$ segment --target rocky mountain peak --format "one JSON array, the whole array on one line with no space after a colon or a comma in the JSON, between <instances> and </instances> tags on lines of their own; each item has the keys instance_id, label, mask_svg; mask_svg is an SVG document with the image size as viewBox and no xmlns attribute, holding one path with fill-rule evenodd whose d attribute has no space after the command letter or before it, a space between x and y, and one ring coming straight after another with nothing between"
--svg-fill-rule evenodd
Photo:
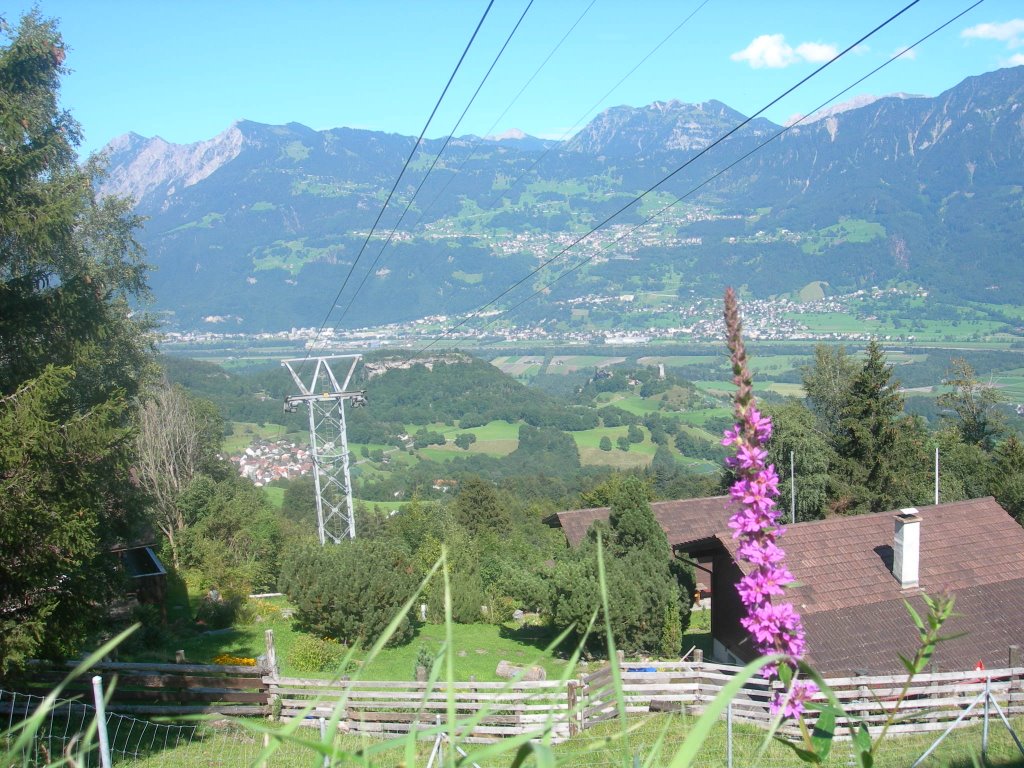
<instances>
[{"instance_id":1,"label":"rocky mountain peak","mask_svg":"<svg viewBox=\"0 0 1024 768\"><path fill-rule=\"evenodd\" d=\"M246 142L244 127L245 121L237 121L213 139L185 145L171 143L158 136L147 138L134 133L125 134L112 140L103 150L108 159L110 171L99 189L101 195L113 195L130 198L139 206L155 202L154 196L169 197L181 189L198 183L238 156Z\"/></svg>"}]
</instances>

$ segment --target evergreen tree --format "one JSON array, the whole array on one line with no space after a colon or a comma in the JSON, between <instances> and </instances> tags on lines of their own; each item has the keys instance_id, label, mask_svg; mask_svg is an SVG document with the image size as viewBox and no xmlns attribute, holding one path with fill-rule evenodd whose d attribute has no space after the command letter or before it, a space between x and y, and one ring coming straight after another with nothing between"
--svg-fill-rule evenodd
<instances>
[{"instance_id":1,"label":"evergreen tree","mask_svg":"<svg viewBox=\"0 0 1024 768\"><path fill-rule=\"evenodd\" d=\"M1024 526L1024 443L1016 435L1012 435L995 449L995 469L993 473L992 490L997 500L1020 524Z\"/></svg>"},{"instance_id":2,"label":"evergreen tree","mask_svg":"<svg viewBox=\"0 0 1024 768\"><path fill-rule=\"evenodd\" d=\"M836 440L836 449L842 464L842 471L832 474L839 492L840 512L881 511L894 508L900 500L899 483L896 467L899 460L900 426L904 403L898 381L892 380L892 367L886 363L883 350L876 340L871 340L866 351L866 359L851 381L849 389L841 399L839 428Z\"/></svg>"},{"instance_id":3,"label":"evergreen tree","mask_svg":"<svg viewBox=\"0 0 1024 768\"><path fill-rule=\"evenodd\" d=\"M511 523L509 514L493 485L477 476L469 476L461 481L453 505L454 519L474 537L484 531L504 532Z\"/></svg>"},{"instance_id":4,"label":"evergreen tree","mask_svg":"<svg viewBox=\"0 0 1024 768\"><path fill-rule=\"evenodd\" d=\"M648 502L648 488L640 478L627 475L612 490L611 509L608 525L595 524L579 548L557 566L552 578L552 619L556 627L574 626L576 640L580 638L592 614L601 605L597 561L597 537L607 542L604 555L609 614L607 619L618 647L630 653L658 653L667 647L674 656L679 647L671 648L674 638L681 635L689 616L689 591L683 596L671 560L671 553L666 536L657 524ZM592 651L606 652L604 633L598 628L586 641Z\"/></svg>"},{"instance_id":5,"label":"evergreen tree","mask_svg":"<svg viewBox=\"0 0 1024 768\"><path fill-rule=\"evenodd\" d=\"M111 198L97 201L94 191L101 167L94 159L79 167L75 151L80 135L78 124L59 105L58 89L66 51L54 24L34 12L23 18L16 31L5 25L0 30L0 397L0 479L0 564L0 674L32 655L70 653L89 628L104 621L102 606L116 579L109 547L129 536L135 495L129 477L135 397L151 371L147 320L131 311L128 300L145 295L145 267L132 233L140 220L129 215L129 203Z\"/></svg>"},{"instance_id":6,"label":"evergreen tree","mask_svg":"<svg viewBox=\"0 0 1024 768\"><path fill-rule=\"evenodd\" d=\"M360 642L364 645L374 643L416 588L416 578L408 555L387 542L357 539L330 546L315 545L290 552L284 559L281 575L281 587L295 606L295 620L301 628L322 638L331 637L345 644ZM408 616L404 616L389 644L401 644L412 638L413 630Z\"/></svg>"}]
</instances>

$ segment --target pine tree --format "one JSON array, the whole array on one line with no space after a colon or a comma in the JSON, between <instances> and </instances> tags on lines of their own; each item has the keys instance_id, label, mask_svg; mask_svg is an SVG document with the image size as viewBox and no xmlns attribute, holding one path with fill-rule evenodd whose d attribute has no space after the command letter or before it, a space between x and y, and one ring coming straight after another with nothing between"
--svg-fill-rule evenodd
<instances>
[{"instance_id":1,"label":"pine tree","mask_svg":"<svg viewBox=\"0 0 1024 768\"><path fill-rule=\"evenodd\" d=\"M899 501L897 467L899 461L900 421L903 416L904 400L899 391L899 382L892 379L892 367L885 362L884 351L874 338L867 346L865 363L854 376L841 403L839 429L835 444L844 469L833 476L845 493L846 511L881 511L892 508Z\"/></svg>"},{"instance_id":2,"label":"pine tree","mask_svg":"<svg viewBox=\"0 0 1024 768\"><path fill-rule=\"evenodd\" d=\"M129 476L135 399L151 368L147 320L132 312L128 302L145 294L145 265L132 233L139 220L129 215L126 200L96 199L94 191L101 167L95 159L79 166L75 150L80 134L78 125L59 105L58 90L66 51L54 24L34 12L24 17L16 31L5 25L0 30L0 302L0 417L7 427L0 432L0 475L5 485L0 497L0 561L16 570L0 576L0 674L29 655L70 653L89 627L105 618L97 609L115 579L109 547L128 533L134 494Z\"/></svg>"}]
</instances>

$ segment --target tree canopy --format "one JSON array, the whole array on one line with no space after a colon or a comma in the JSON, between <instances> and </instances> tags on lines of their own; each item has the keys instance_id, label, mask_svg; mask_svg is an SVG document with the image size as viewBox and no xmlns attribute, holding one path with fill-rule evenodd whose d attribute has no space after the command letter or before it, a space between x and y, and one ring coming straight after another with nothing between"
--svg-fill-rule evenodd
<instances>
[{"instance_id":1,"label":"tree canopy","mask_svg":"<svg viewBox=\"0 0 1024 768\"><path fill-rule=\"evenodd\" d=\"M94 196L101 165L96 159L78 164L79 125L59 104L59 83L64 73L65 47L54 23L32 11L16 27L0 29L0 247L0 422L0 477L4 490L0 497L0 561L12 570L0 579L0 672L36 653L70 653L89 627L103 619L100 611L83 609L110 592L116 580L110 546L127 537L136 505L129 477L135 397L152 371L148 319L134 312L128 302L146 297L145 266L133 234L140 221L129 213L128 201Z\"/></svg>"}]
</instances>

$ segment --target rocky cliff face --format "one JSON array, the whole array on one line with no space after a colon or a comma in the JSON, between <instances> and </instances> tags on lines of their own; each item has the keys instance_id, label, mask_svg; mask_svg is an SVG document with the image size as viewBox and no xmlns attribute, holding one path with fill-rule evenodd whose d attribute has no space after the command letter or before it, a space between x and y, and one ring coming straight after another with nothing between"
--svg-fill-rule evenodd
<instances>
[{"instance_id":1,"label":"rocky cliff face","mask_svg":"<svg viewBox=\"0 0 1024 768\"><path fill-rule=\"evenodd\" d=\"M237 122L224 132L207 141L185 145L172 144L159 137L147 138L131 133L116 138L108 144L104 151L108 158L109 172L101 187L100 194L127 197L147 208L158 205L161 198L170 198L181 190L199 183L241 154L246 139Z\"/></svg>"},{"instance_id":2,"label":"rocky cliff face","mask_svg":"<svg viewBox=\"0 0 1024 768\"><path fill-rule=\"evenodd\" d=\"M715 100L698 104L687 104L675 100L655 102L642 108L621 106L605 110L565 144L566 151L603 156L645 156L665 152L699 151L745 119L744 115ZM766 120L754 120L745 135L761 135L779 127Z\"/></svg>"}]
</instances>

